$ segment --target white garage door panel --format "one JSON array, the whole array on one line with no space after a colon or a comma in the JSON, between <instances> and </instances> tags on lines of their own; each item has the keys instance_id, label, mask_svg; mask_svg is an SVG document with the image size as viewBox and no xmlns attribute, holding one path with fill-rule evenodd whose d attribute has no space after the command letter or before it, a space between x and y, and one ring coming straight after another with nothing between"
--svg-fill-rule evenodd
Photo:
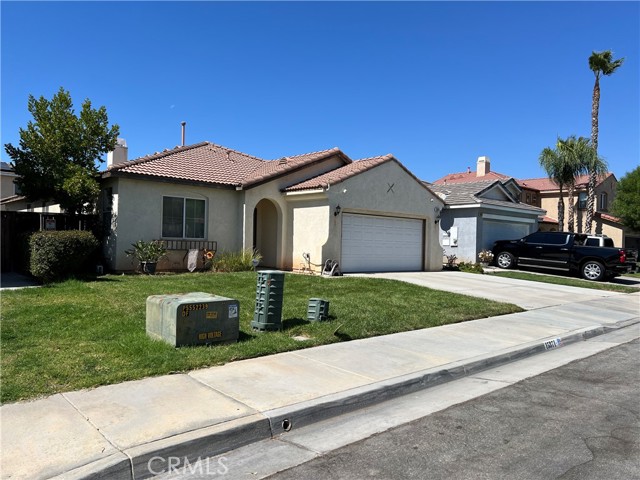
<instances>
[{"instance_id":1,"label":"white garage door panel","mask_svg":"<svg viewBox=\"0 0 640 480\"><path fill-rule=\"evenodd\" d=\"M350 214L343 214L342 225L342 256L340 264L342 272L404 271L422 270L423 246L423 220Z\"/></svg>"},{"instance_id":2,"label":"white garage door panel","mask_svg":"<svg viewBox=\"0 0 640 480\"><path fill-rule=\"evenodd\" d=\"M484 248L490 248L496 240L512 240L519 239L529 234L530 225L529 224L492 221L486 221L485 219L483 229L483 240Z\"/></svg>"}]
</instances>

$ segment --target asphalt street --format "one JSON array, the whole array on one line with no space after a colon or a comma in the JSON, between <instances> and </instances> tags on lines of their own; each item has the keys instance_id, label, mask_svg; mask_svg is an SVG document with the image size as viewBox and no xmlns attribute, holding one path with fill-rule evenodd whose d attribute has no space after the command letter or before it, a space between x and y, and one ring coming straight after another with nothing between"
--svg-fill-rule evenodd
<instances>
[{"instance_id":1,"label":"asphalt street","mask_svg":"<svg viewBox=\"0 0 640 480\"><path fill-rule=\"evenodd\" d=\"M631 479L640 477L640 344L637 340L553 370L339 449L301 465L268 477L274 480L313 478L332 479L529 479L600 480L606 478Z\"/></svg>"}]
</instances>

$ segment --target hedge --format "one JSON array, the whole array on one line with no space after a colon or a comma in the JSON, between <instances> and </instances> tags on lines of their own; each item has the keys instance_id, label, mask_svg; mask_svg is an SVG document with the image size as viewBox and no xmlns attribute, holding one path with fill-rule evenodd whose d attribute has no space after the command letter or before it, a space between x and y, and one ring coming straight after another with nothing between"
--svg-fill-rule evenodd
<instances>
[{"instance_id":1,"label":"hedge","mask_svg":"<svg viewBox=\"0 0 640 480\"><path fill-rule=\"evenodd\" d=\"M43 231L34 233L29 240L30 262L30 271L32 275L46 283L66 278L84 271L87 261L99 246L99 242L91 232L74 230L66 231Z\"/></svg>"}]
</instances>

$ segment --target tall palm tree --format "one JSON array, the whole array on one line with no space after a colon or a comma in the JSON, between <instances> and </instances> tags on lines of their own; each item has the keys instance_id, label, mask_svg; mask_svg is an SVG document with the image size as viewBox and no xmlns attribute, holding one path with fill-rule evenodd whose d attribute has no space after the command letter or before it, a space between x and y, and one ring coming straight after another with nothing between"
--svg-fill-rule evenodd
<instances>
[{"instance_id":1,"label":"tall palm tree","mask_svg":"<svg viewBox=\"0 0 640 480\"><path fill-rule=\"evenodd\" d=\"M593 51L589 59L589 67L594 73L595 77L595 81L592 98L592 123L591 140L593 149L597 156L598 142L598 118L600 98L600 86L599 82L602 75L608 76L611 75L622 65L624 58L613 60L611 50L599 52ZM585 229L586 233L591 233L595 201L595 188L597 173L594 171L589 171L589 176L587 207L587 211Z\"/></svg>"}]
</instances>

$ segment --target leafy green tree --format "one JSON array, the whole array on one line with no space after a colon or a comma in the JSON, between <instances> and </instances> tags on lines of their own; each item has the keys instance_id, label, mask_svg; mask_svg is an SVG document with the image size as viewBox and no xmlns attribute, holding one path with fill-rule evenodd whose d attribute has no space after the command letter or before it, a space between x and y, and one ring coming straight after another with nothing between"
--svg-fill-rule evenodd
<instances>
[{"instance_id":1,"label":"leafy green tree","mask_svg":"<svg viewBox=\"0 0 640 480\"><path fill-rule=\"evenodd\" d=\"M612 207L612 213L620 218L625 226L635 231L640 232L640 166L627 173L620 180L617 185L616 194Z\"/></svg>"},{"instance_id":2,"label":"leafy green tree","mask_svg":"<svg viewBox=\"0 0 640 480\"><path fill-rule=\"evenodd\" d=\"M12 161L17 178L16 182L22 194L31 200L53 201L60 204L63 209L72 214L92 211L99 190L96 161L102 162L101 155L114 149L119 131L118 125L108 126L107 112L104 106L97 109L92 108L90 100L86 99L83 103L79 116L75 114L70 94L61 87L51 100L29 96L28 109L34 119L27 124L26 129L19 129L20 139L18 148L11 144L5 144L5 149Z\"/></svg>"},{"instance_id":3,"label":"leafy green tree","mask_svg":"<svg viewBox=\"0 0 640 480\"><path fill-rule=\"evenodd\" d=\"M600 98L600 79L601 75L610 76L624 63L624 58L613 60L613 53L609 50L598 52L593 51L589 59L589 66L595 76L595 82L592 97L592 123L591 140L593 148L597 155L598 145L598 121ZM585 229L585 233L591 233L595 204L595 189L598 173L594 170L590 170L589 175L586 222Z\"/></svg>"}]
</instances>

